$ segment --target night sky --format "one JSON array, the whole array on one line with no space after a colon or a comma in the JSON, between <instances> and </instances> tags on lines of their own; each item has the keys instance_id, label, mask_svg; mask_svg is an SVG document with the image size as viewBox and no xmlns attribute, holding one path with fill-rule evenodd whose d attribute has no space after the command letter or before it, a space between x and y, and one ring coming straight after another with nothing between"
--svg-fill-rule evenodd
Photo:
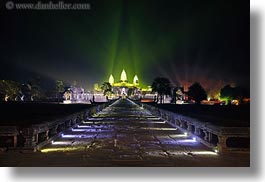
<instances>
[{"instance_id":1,"label":"night sky","mask_svg":"<svg viewBox=\"0 0 265 182\"><path fill-rule=\"evenodd\" d=\"M106 0L74 1L91 3L91 9L75 11L65 10L44 10L40 11L24 10L4 10L0 29L1 51L0 58L1 62L0 79L11 79L23 82L33 77L39 76L52 79L59 79L71 84L76 80L78 84L86 88L92 88L94 83L101 83L108 80L110 73L114 75L115 80L119 79L122 68L126 70L128 79L132 81L134 74L137 74L141 85L151 85L153 79L157 76L161 76L169 78L173 85L182 85L187 86L196 81L200 82L207 90L219 88L228 83L249 87L250 78L249 33L249 1L243 0L234 1L216 0L187 0L183 1L173 0L161 0L157 1L143 0L112 1ZM5 6L3 2L1 9Z\"/></svg>"}]
</instances>

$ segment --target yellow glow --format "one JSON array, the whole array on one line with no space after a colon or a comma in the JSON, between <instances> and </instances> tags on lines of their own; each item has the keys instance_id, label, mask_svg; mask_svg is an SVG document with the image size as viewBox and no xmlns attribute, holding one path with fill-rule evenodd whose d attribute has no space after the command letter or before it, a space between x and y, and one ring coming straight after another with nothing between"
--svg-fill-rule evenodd
<instances>
[{"instance_id":1,"label":"yellow glow","mask_svg":"<svg viewBox=\"0 0 265 182\"><path fill-rule=\"evenodd\" d=\"M66 152L79 150L83 150L86 148L84 147L63 147L59 148L48 148L40 150L42 153L53 152Z\"/></svg>"},{"instance_id":2,"label":"yellow glow","mask_svg":"<svg viewBox=\"0 0 265 182\"><path fill-rule=\"evenodd\" d=\"M175 135L170 135L171 138L186 138L188 136L184 134L177 134Z\"/></svg>"},{"instance_id":3,"label":"yellow glow","mask_svg":"<svg viewBox=\"0 0 265 182\"><path fill-rule=\"evenodd\" d=\"M112 85L114 84L114 78L112 74L111 74L109 78L109 82L111 86Z\"/></svg>"},{"instance_id":4,"label":"yellow glow","mask_svg":"<svg viewBox=\"0 0 265 182\"><path fill-rule=\"evenodd\" d=\"M63 103L66 104L71 104L72 103L71 100L64 100Z\"/></svg>"},{"instance_id":5,"label":"yellow glow","mask_svg":"<svg viewBox=\"0 0 265 182\"><path fill-rule=\"evenodd\" d=\"M152 90L151 86L146 87L148 88L142 88L142 91L151 92Z\"/></svg>"},{"instance_id":6,"label":"yellow glow","mask_svg":"<svg viewBox=\"0 0 265 182\"><path fill-rule=\"evenodd\" d=\"M231 104L235 105L239 105L239 101L237 100L233 100L232 99Z\"/></svg>"},{"instance_id":7,"label":"yellow glow","mask_svg":"<svg viewBox=\"0 0 265 182\"><path fill-rule=\"evenodd\" d=\"M125 81L120 82L122 83L118 82L113 84L113 86L120 87L126 86L127 87L133 87L134 85L135 84L125 82Z\"/></svg>"},{"instance_id":8,"label":"yellow glow","mask_svg":"<svg viewBox=\"0 0 265 182\"><path fill-rule=\"evenodd\" d=\"M135 85L139 85L139 81L137 75L135 75L133 81L134 86Z\"/></svg>"},{"instance_id":9,"label":"yellow glow","mask_svg":"<svg viewBox=\"0 0 265 182\"><path fill-rule=\"evenodd\" d=\"M3 100L8 101L9 97L8 95L5 95L5 99Z\"/></svg>"},{"instance_id":10,"label":"yellow glow","mask_svg":"<svg viewBox=\"0 0 265 182\"><path fill-rule=\"evenodd\" d=\"M120 80L124 82L125 81L127 81L127 78L125 70L123 68L121 75Z\"/></svg>"},{"instance_id":11,"label":"yellow glow","mask_svg":"<svg viewBox=\"0 0 265 182\"><path fill-rule=\"evenodd\" d=\"M94 123L89 121L85 121L81 123L88 124L92 124Z\"/></svg>"}]
</instances>

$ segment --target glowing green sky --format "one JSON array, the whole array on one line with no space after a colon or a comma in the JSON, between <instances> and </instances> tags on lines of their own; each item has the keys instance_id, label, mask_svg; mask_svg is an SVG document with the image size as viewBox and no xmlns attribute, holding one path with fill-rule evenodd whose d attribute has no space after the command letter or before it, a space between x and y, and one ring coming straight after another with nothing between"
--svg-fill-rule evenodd
<instances>
[{"instance_id":1,"label":"glowing green sky","mask_svg":"<svg viewBox=\"0 0 265 182\"><path fill-rule=\"evenodd\" d=\"M154 1L144 0L87 0L91 5L91 10L85 11L44 11L24 13L20 14L15 12L5 12L3 24L1 31L1 39L4 46L1 54L3 62L14 65L25 72L25 70L48 76L54 79L61 79L71 84L75 80L84 87L92 87L94 83L101 83L108 80L110 74L114 75L115 81L119 80L122 69L126 70L128 80L132 82L134 75L137 74L141 85L151 85L152 80L158 76L168 77L173 85L188 85L196 81L201 82L203 86L209 89L217 85L221 85L232 82L242 84L249 85L249 3L245 1L205 0L201 1L195 0L180 1L174 0L158 0ZM2 75L9 77L10 71L1 70ZM12 50L16 50L16 54L11 54ZM24 76L16 76L22 78Z\"/></svg>"}]
</instances>

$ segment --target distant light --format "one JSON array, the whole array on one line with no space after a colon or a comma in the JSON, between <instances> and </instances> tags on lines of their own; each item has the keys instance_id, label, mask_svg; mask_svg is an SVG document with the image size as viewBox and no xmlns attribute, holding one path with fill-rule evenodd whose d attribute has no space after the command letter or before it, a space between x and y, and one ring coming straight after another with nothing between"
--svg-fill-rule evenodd
<instances>
[{"instance_id":1,"label":"distant light","mask_svg":"<svg viewBox=\"0 0 265 182\"><path fill-rule=\"evenodd\" d=\"M61 148L48 148L40 150L42 153L55 152L66 152L80 150L85 148L83 147L63 147Z\"/></svg>"},{"instance_id":2,"label":"distant light","mask_svg":"<svg viewBox=\"0 0 265 182\"><path fill-rule=\"evenodd\" d=\"M81 131L90 132L94 132L101 131L101 129L94 129L96 128L90 129L76 129L72 128L72 131L83 132Z\"/></svg>"},{"instance_id":3,"label":"distant light","mask_svg":"<svg viewBox=\"0 0 265 182\"><path fill-rule=\"evenodd\" d=\"M218 149L215 149L214 152L217 153L219 152Z\"/></svg>"},{"instance_id":4,"label":"distant light","mask_svg":"<svg viewBox=\"0 0 265 182\"><path fill-rule=\"evenodd\" d=\"M91 135L87 135L83 134L84 135L63 135L62 138L91 138L92 136Z\"/></svg>"},{"instance_id":5,"label":"distant light","mask_svg":"<svg viewBox=\"0 0 265 182\"><path fill-rule=\"evenodd\" d=\"M154 127L142 127L139 129L150 130L162 130L160 131L165 130L172 131L173 130L177 130L174 128L162 128L156 127L158 128Z\"/></svg>"},{"instance_id":6,"label":"distant light","mask_svg":"<svg viewBox=\"0 0 265 182\"><path fill-rule=\"evenodd\" d=\"M141 121L138 123L147 124L165 124L165 121Z\"/></svg>"},{"instance_id":7,"label":"distant light","mask_svg":"<svg viewBox=\"0 0 265 182\"><path fill-rule=\"evenodd\" d=\"M170 135L171 138L183 138L188 137L184 134L176 134L174 135Z\"/></svg>"},{"instance_id":8,"label":"distant light","mask_svg":"<svg viewBox=\"0 0 265 182\"><path fill-rule=\"evenodd\" d=\"M177 141L177 142L182 143L196 143L196 141L197 143L196 138L194 139L195 138L192 139L186 139Z\"/></svg>"},{"instance_id":9,"label":"distant light","mask_svg":"<svg viewBox=\"0 0 265 182\"><path fill-rule=\"evenodd\" d=\"M66 104L71 104L72 103L71 100L64 100L63 103Z\"/></svg>"},{"instance_id":10,"label":"distant light","mask_svg":"<svg viewBox=\"0 0 265 182\"><path fill-rule=\"evenodd\" d=\"M73 143L72 141L52 141L52 145L69 145Z\"/></svg>"},{"instance_id":11,"label":"distant light","mask_svg":"<svg viewBox=\"0 0 265 182\"><path fill-rule=\"evenodd\" d=\"M152 118L154 117L145 118L148 120L160 120L162 119L158 117ZM164 122L165 122L165 121L164 120Z\"/></svg>"},{"instance_id":12,"label":"distant light","mask_svg":"<svg viewBox=\"0 0 265 182\"><path fill-rule=\"evenodd\" d=\"M93 120L98 121L103 120L103 118L88 118L89 121L95 121Z\"/></svg>"},{"instance_id":13,"label":"distant light","mask_svg":"<svg viewBox=\"0 0 265 182\"><path fill-rule=\"evenodd\" d=\"M81 123L88 124L93 124L93 122L85 121Z\"/></svg>"},{"instance_id":14,"label":"distant light","mask_svg":"<svg viewBox=\"0 0 265 182\"><path fill-rule=\"evenodd\" d=\"M196 137L193 137L193 139L196 143Z\"/></svg>"},{"instance_id":15,"label":"distant light","mask_svg":"<svg viewBox=\"0 0 265 182\"><path fill-rule=\"evenodd\" d=\"M87 124L109 124L117 122L118 121L103 121L91 122L87 122L85 121L82 123Z\"/></svg>"},{"instance_id":16,"label":"distant light","mask_svg":"<svg viewBox=\"0 0 265 182\"><path fill-rule=\"evenodd\" d=\"M90 125L77 125L78 128L89 128L93 126Z\"/></svg>"},{"instance_id":17,"label":"distant light","mask_svg":"<svg viewBox=\"0 0 265 182\"><path fill-rule=\"evenodd\" d=\"M231 103L233 105L239 105L239 101L237 100L232 100Z\"/></svg>"},{"instance_id":18,"label":"distant light","mask_svg":"<svg viewBox=\"0 0 265 182\"><path fill-rule=\"evenodd\" d=\"M186 132L183 133L185 134L183 135L188 136L188 133Z\"/></svg>"},{"instance_id":19,"label":"distant light","mask_svg":"<svg viewBox=\"0 0 265 182\"><path fill-rule=\"evenodd\" d=\"M208 155L211 156L209 155L215 156L219 155L218 154L212 151L193 151L188 153L191 153L189 154L196 155ZM185 154L185 155L187 154L180 151L175 151L177 152L170 152L173 153L175 155L181 155Z\"/></svg>"},{"instance_id":20,"label":"distant light","mask_svg":"<svg viewBox=\"0 0 265 182\"><path fill-rule=\"evenodd\" d=\"M196 151L191 153L194 153L192 154L203 155L219 155L217 153L210 151Z\"/></svg>"}]
</instances>

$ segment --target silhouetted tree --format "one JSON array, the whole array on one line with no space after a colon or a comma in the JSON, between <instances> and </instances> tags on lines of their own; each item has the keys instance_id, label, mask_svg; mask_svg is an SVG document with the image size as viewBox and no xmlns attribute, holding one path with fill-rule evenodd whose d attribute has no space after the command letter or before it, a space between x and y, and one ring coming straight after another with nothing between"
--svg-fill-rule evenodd
<instances>
[{"instance_id":1,"label":"silhouetted tree","mask_svg":"<svg viewBox=\"0 0 265 182\"><path fill-rule=\"evenodd\" d=\"M59 80L57 80L56 83L56 90L57 100L59 104L60 96L64 91L65 89L64 90L64 85L63 81Z\"/></svg>"},{"instance_id":2,"label":"silhouetted tree","mask_svg":"<svg viewBox=\"0 0 265 182\"><path fill-rule=\"evenodd\" d=\"M0 100L5 101L14 101L19 97L21 88L21 84L17 82L10 80L0 80Z\"/></svg>"},{"instance_id":3,"label":"silhouetted tree","mask_svg":"<svg viewBox=\"0 0 265 182\"><path fill-rule=\"evenodd\" d=\"M250 94L249 89L246 89L242 87L233 87L229 84L225 86L221 89L220 93L220 97L224 99L225 98L229 104L231 101L232 100L236 99L240 101L244 98L249 98L250 96Z\"/></svg>"},{"instance_id":4,"label":"silhouetted tree","mask_svg":"<svg viewBox=\"0 0 265 182\"><path fill-rule=\"evenodd\" d=\"M21 88L22 96L22 100L25 101L31 101L31 85L29 84L22 84Z\"/></svg>"},{"instance_id":5,"label":"silhouetted tree","mask_svg":"<svg viewBox=\"0 0 265 182\"><path fill-rule=\"evenodd\" d=\"M103 90L104 95L108 95L111 94L112 90L112 87L109 82L104 82L101 86L100 88Z\"/></svg>"},{"instance_id":6,"label":"silhouetted tree","mask_svg":"<svg viewBox=\"0 0 265 182\"><path fill-rule=\"evenodd\" d=\"M162 77L157 77L157 79L156 77L152 83L152 91L157 92L160 98L160 103L163 103L164 101L164 95L170 95L171 93L171 84L169 80L169 79Z\"/></svg>"},{"instance_id":7,"label":"silhouetted tree","mask_svg":"<svg viewBox=\"0 0 265 182\"><path fill-rule=\"evenodd\" d=\"M220 96L221 98L225 98L228 105L228 102L229 104L234 97L235 95L235 89L228 84L229 85L224 86L221 90L220 92Z\"/></svg>"},{"instance_id":8,"label":"silhouetted tree","mask_svg":"<svg viewBox=\"0 0 265 182\"><path fill-rule=\"evenodd\" d=\"M134 93L134 89L133 88L129 88L128 90L128 94L127 92L128 96L132 96Z\"/></svg>"},{"instance_id":9,"label":"silhouetted tree","mask_svg":"<svg viewBox=\"0 0 265 182\"><path fill-rule=\"evenodd\" d=\"M197 104L200 104L200 101L207 99L207 94L203 87L202 87L200 83L196 82L194 84L189 87L188 93L189 97L190 97L194 100L195 100Z\"/></svg>"},{"instance_id":10,"label":"silhouetted tree","mask_svg":"<svg viewBox=\"0 0 265 182\"><path fill-rule=\"evenodd\" d=\"M31 96L31 100L34 101L38 101L42 100L45 96L44 92L41 86L41 80L38 76L38 78L35 78L31 80L28 84L30 85Z\"/></svg>"}]
</instances>

